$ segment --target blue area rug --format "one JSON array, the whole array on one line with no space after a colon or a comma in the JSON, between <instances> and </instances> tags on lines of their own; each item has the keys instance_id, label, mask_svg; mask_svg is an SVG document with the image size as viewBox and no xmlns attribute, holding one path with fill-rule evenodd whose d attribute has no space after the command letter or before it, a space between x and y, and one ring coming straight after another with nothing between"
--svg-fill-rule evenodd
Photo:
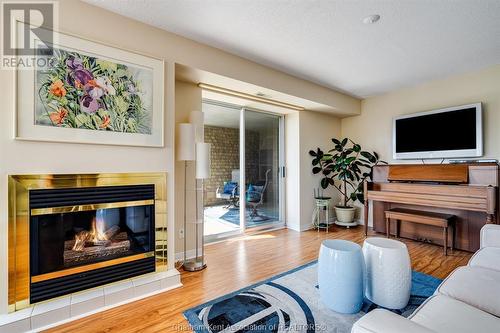
<instances>
[{"instance_id":1,"label":"blue area rug","mask_svg":"<svg viewBox=\"0 0 500 333\"><path fill-rule=\"evenodd\" d=\"M237 209L229 209L225 214L221 216L221 219L239 226L240 222L240 213L239 208ZM253 217L249 217L247 214L247 226L253 226L263 222L269 221L272 219L271 218L265 215L261 214L260 215Z\"/></svg>"},{"instance_id":2,"label":"blue area rug","mask_svg":"<svg viewBox=\"0 0 500 333\"><path fill-rule=\"evenodd\" d=\"M196 333L220 332L225 330L233 332L256 332L260 333L289 331L296 332L318 332L349 333L354 322L377 306L366 299L362 309L358 314L348 315L337 313L325 307L319 299L319 291L317 287L317 262L315 261L219 298L185 311L184 315ZM412 285L411 296L408 306L401 310L393 311L406 317L410 315L415 309L434 293L441 280L425 274L414 271L412 275Z\"/></svg>"}]
</instances>

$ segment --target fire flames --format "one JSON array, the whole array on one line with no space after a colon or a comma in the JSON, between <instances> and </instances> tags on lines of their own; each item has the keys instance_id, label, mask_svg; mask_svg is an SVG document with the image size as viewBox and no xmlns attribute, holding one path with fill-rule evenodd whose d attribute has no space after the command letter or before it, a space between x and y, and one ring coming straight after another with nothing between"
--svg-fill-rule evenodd
<instances>
[{"instance_id":1,"label":"fire flames","mask_svg":"<svg viewBox=\"0 0 500 333\"><path fill-rule=\"evenodd\" d=\"M110 239L104 229L104 225L105 225L103 220L94 218L91 224L91 231L84 230L79 232L75 235L75 242L73 246L72 250L77 251L82 251L87 243L91 243L96 244L101 243L105 243Z\"/></svg>"},{"instance_id":2,"label":"fire flames","mask_svg":"<svg viewBox=\"0 0 500 333\"><path fill-rule=\"evenodd\" d=\"M118 256L128 252L132 246L127 231L121 231L119 223L106 221L97 214L97 216L93 218L87 230L76 229L74 238L70 240L66 240L64 246L64 262L65 266L69 267L95 261L112 256Z\"/></svg>"}]
</instances>

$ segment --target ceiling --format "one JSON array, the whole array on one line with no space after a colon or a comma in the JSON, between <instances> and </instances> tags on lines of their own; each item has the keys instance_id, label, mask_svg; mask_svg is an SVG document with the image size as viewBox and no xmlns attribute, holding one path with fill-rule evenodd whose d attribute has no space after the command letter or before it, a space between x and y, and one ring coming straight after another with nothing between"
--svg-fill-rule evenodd
<instances>
[{"instance_id":1,"label":"ceiling","mask_svg":"<svg viewBox=\"0 0 500 333\"><path fill-rule=\"evenodd\" d=\"M307 80L360 97L376 95L428 81L478 69L500 63L500 0L306 0L300 1L232 0L84 0L87 2L183 36L227 51ZM378 14L382 17L378 23L368 25L362 23L362 19L369 14Z\"/></svg>"}]
</instances>

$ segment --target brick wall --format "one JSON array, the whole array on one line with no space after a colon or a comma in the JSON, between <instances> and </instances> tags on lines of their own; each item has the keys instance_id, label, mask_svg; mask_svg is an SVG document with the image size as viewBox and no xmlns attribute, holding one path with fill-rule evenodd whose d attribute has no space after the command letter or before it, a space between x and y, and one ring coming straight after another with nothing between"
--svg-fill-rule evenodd
<instances>
[{"instance_id":1,"label":"brick wall","mask_svg":"<svg viewBox=\"0 0 500 333\"><path fill-rule=\"evenodd\" d=\"M239 129L210 126L205 126L205 142L211 143L211 177L204 182L204 204L207 206L211 205L224 204L225 201L216 198L216 189L223 186L224 182L231 180L231 173L233 169L239 169ZM246 150L246 178L251 182L256 181L258 176L259 142L259 133L251 131L246 131L246 138L245 142Z\"/></svg>"}]
</instances>

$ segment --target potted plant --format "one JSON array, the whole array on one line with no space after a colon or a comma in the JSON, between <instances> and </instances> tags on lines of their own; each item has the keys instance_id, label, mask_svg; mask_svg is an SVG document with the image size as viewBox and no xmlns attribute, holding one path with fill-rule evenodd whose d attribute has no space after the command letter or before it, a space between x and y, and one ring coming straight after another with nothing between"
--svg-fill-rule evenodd
<instances>
[{"instance_id":1,"label":"potted plant","mask_svg":"<svg viewBox=\"0 0 500 333\"><path fill-rule=\"evenodd\" d=\"M355 212L355 208L352 204L357 201L364 203L364 198L363 187L364 181L370 179L373 167L379 164L388 164L384 161L380 160L378 154L374 152L363 151L360 145L347 138L340 140L333 138L334 148L325 153L319 148L308 152L312 157L312 171L315 175L321 173L322 177L320 183L323 189L333 186L341 195L341 202L335 206L335 211L337 219L335 223L341 225L349 227L357 224L354 220Z\"/></svg>"}]
</instances>

